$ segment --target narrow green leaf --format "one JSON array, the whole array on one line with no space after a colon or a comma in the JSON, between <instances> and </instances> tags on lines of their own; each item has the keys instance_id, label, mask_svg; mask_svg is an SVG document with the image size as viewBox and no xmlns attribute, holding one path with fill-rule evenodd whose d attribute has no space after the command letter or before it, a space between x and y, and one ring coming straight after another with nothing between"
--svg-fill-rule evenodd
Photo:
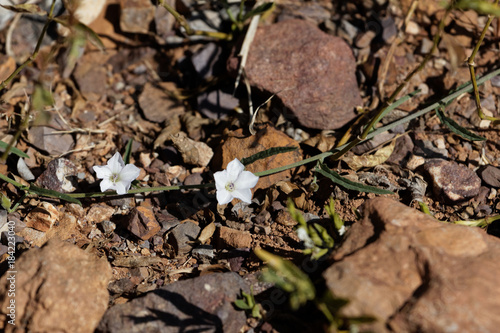
<instances>
[{"instance_id":1,"label":"narrow green leaf","mask_svg":"<svg viewBox=\"0 0 500 333\"><path fill-rule=\"evenodd\" d=\"M367 192L379 194L394 194L393 192L375 187L366 185L360 183L354 182L350 180L340 176L339 174L334 171L330 169L324 164L320 162L320 168L314 170L317 172L328 178L333 182L338 185L347 189L353 190L361 192Z\"/></svg>"},{"instance_id":2,"label":"narrow green leaf","mask_svg":"<svg viewBox=\"0 0 500 333\"><path fill-rule=\"evenodd\" d=\"M37 15L42 16L46 16L47 12L46 11L41 9L38 5L34 4L24 3L26 4L21 4L10 6L12 5L0 5L0 6L5 8L6 9L13 11L17 13L25 13Z\"/></svg>"},{"instance_id":3,"label":"narrow green leaf","mask_svg":"<svg viewBox=\"0 0 500 333\"><path fill-rule=\"evenodd\" d=\"M452 132L460 136L465 139L473 141L485 141L485 138L474 133L466 129L459 125L453 120L444 114L444 110L442 106L441 106L436 109L436 113L442 124L449 128Z\"/></svg>"},{"instance_id":4,"label":"narrow green leaf","mask_svg":"<svg viewBox=\"0 0 500 333\"><path fill-rule=\"evenodd\" d=\"M9 198L2 193L0 193L0 197L1 199L0 203L3 208L8 211L10 210L11 206L11 202Z\"/></svg>"},{"instance_id":5,"label":"narrow green leaf","mask_svg":"<svg viewBox=\"0 0 500 333\"><path fill-rule=\"evenodd\" d=\"M234 303L239 309L246 310L250 310L252 307L248 304L247 304L245 299L236 299L234 302Z\"/></svg>"},{"instance_id":6,"label":"narrow green leaf","mask_svg":"<svg viewBox=\"0 0 500 333\"><path fill-rule=\"evenodd\" d=\"M26 158L30 158L29 157L28 155L17 148L11 146L10 151L11 152L16 155L20 157ZM0 148L5 149L7 149L8 145L8 144L2 141L0 141Z\"/></svg>"},{"instance_id":7,"label":"narrow green leaf","mask_svg":"<svg viewBox=\"0 0 500 333\"><path fill-rule=\"evenodd\" d=\"M127 144L124 155L123 154L123 159L125 164L129 164L131 153L132 146L133 142L133 139L130 139Z\"/></svg>"},{"instance_id":8,"label":"narrow green leaf","mask_svg":"<svg viewBox=\"0 0 500 333\"><path fill-rule=\"evenodd\" d=\"M375 123L377 123L383 118L390 112L398 107L410 99L418 94L422 90L418 89L404 96L397 100L387 107L384 111L379 117Z\"/></svg>"},{"instance_id":9,"label":"narrow green leaf","mask_svg":"<svg viewBox=\"0 0 500 333\"><path fill-rule=\"evenodd\" d=\"M479 0L474 1L468 0L462 0L457 2L454 6L457 8L465 10L471 9L481 14L486 15L500 16L500 8L496 4L485 1Z\"/></svg>"},{"instance_id":10,"label":"narrow green leaf","mask_svg":"<svg viewBox=\"0 0 500 333\"><path fill-rule=\"evenodd\" d=\"M473 90L471 82L468 82L447 95L437 102L430 105L421 110L412 113L405 117L395 121L391 123L381 127L369 133L365 141L370 139L401 124L406 123L423 115L434 110L441 105L445 105L451 102L459 96L465 93L469 92ZM477 79L477 84L478 86L498 75L500 75L500 68L497 69ZM343 149L347 144L339 147L334 148L330 153L335 153Z\"/></svg>"},{"instance_id":11,"label":"narrow green leaf","mask_svg":"<svg viewBox=\"0 0 500 333\"><path fill-rule=\"evenodd\" d=\"M298 149L298 147L293 146L291 147L274 147L257 153L249 157L244 158L240 161L245 166L255 162L256 161L262 159L279 154L289 152Z\"/></svg>"},{"instance_id":12,"label":"narrow green leaf","mask_svg":"<svg viewBox=\"0 0 500 333\"><path fill-rule=\"evenodd\" d=\"M32 193L42 196L56 198L63 200L81 205L81 202L77 199L70 196L66 194L52 190L41 188L31 184L28 190L31 194Z\"/></svg>"},{"instance_id":13,"label":"narrow green leaf","mask_svg":"<svg viewBox=\"0 0 500 333\"><path fill-rule=\"evenodd\" d=\"M51 92L40 84L36 83L34 91L33 93L32 100L33 109L38 111L43 110L45 106L52 105L54 104L54 101Z\"/></svg>"},{"instance_id":14,"label":"narrow green leaf","mask_svg":"<svg viewBox=\"0 0 500 333\"><path fill-rule=\"evenodd\" d=\"M304 273L301 269L291 262L268 252L262 249L255 249L254 252L258 257L266 263L266 268L263 272L263 280L274 283L279 287L288 292L290 292L290 305L293 310L297 310L300 306L304 305L307 301L315 299L316 294L316 290L308 275Z\"/></svg>"},{"instance_id":15,"label":"narrow green leaf","mask_svg":"<svg viewBox=\"0 0 500 333\"><path fill-rule=\"evenodd\" d=\"M91 28L84 24L80 22L76 25L76 28L81 30L85 32L87 39L94 45L99 48L100 51L104 51L105 47L102 41L98 35L98 34L94 32Z\"/></svg>"}]
</instances>

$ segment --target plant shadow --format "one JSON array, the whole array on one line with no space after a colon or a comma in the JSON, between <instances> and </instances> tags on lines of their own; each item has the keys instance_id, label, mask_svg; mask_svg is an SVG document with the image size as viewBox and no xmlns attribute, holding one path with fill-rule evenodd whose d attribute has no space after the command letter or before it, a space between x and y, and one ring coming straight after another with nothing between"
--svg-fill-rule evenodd
<instances>
[{"instance_id":1,"label":"plant shadow","mask_svg":"<svg viewBox=\"0 0 500 333\"><path fill-rule=\"evenodd\" d=\"M163 306L164 310L169 309L174 310L169 312L151 308L147 308L151 315L138 317L130 316L135 325L140 324L145 324L150 327L152 321L161 321L163 325L156 326L160 330L169 327L176 327L178 331L184 333L206 332L223 333L223 327L222 322L219 317L204 310L196 305L189 302L180 294L160 289L152 292L171 304L171 306Z\"/></svg>"}]
</instances>

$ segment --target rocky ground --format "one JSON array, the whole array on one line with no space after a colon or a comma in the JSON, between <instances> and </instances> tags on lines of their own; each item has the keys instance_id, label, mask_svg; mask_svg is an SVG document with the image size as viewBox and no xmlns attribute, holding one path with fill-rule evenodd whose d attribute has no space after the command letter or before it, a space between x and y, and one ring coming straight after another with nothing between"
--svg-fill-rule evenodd
<instances>
[{"instance_id":1,"label":"rocky ground","mask_svg":"<svg viewBox=\"0 0 500 333\"><path fill-rule=\"evenodd\" d=\"M81 199L82 205L34 195L23 198L23 190L0 180L0 194L20 204L14 212L0 210L1 245L0 328L10 332L332 332L328 319L311 300L295 311L290 308L288 294L260 277L264 265L253 251L260 248L294 262L314 283L318 297L328 294L350 302L334 311L340 330L387 332L495 332L500 323L496 313L500 303L499 275L500 231L495 221L482 228L451 224L499 215L500 151L498 124L478 118L473 94L463 93L443 109L448 118L487 140L469 141L449 130L433 111L401 124L357 146L339 161L325 160L327 166L349 180L394 192L384 195L360 192L340 186L315 172L315 162L260 178L250 205L236 200L219 206L212 188ZM89 42L71 49L62 28L51 24L37 57L1 92L0 140L10 142L31 106L29 99L41 85L52 93L53 102L42 111L35 111L14 146L29 156L22 160L12 153L0 167L1 173L23 184L35 182L37 186L66 193L99 192L99 182L92 166L104 165L115 152L124 153L131 142L130 162L140 168L138 187L196 185L213 183L213 173L224 169L228 163L274 147L297 147L293 150L256 161L245 168L255 173L291 164L335 148L351 128L353 139L366 119L360 116L378 108L431 49L444 10L437 1L365 1L343 2L277 1L274 8L263 15L246 59L245 74L235 91L235 81L241 61L240 51L245 29L231 40L187 35L168 11L147 1L109 1L100 10L99 1L89 3L97 15L86 22L101 38L105 52ZM474 11L453 11L446 22L442 40L427 65L407 84L400 97L419 89L419 93L384 117L382 125L390 124L440 100L471 79L466 63L487 19ZM5 79L32 53L45 21L43 16L0 14L0 81ZM297 223L286 208L289 197L308 222L332 227L325 208L331 198L347 230L323 258L315 261L303 253L304 245L296 234ZM183 0L169 3L186 17L191 28L208 31L231 32L231 22L221 3ZM500 24L495 19L474 62L479 77L498 68ZM478 88L485 114L499 117L500 76L494 76ZM233 305L242 292L253 293L261 308L261 319ZM15 263L12 267L8 237L11 228L15 233ZM431 215L420 212L419 202L427 204ZM416 10L405 25L405 18L413 3ZM15 299L15 327L9 306ZM347 318L371 318L361 324Z\"/></svg>"}]
</instances>

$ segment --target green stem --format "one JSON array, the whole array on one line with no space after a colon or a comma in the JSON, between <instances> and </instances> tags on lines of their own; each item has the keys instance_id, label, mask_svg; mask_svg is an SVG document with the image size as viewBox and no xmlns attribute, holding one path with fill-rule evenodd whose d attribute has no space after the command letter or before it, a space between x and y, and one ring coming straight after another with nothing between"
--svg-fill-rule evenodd
<instances>
[{"instance_id":1,"label":"green stem","mask_svg":"<svg viewBox=\"0 0 500 333\"><path fill-rule=\"evenodd\" d=\"M46 22L38 39L37 43L33 52L31 56L22 64L4 81L0 85L0 91L2 91L24 68L32 63L36 58L43 41L43 39L51 22L53 21L53 12L56 4L56 0L53 0ZM16 133L10 141L9 144L2 155L0 160L6 161L8 155L11 148L15 142L20 136L22 132L26 128L29 121L29 110L28 113L25 117L18 129Z\"/></svg>"},{"instance_id":2,"label":"green stem","mask_svg":"<svg viewBox=\"0 0 500 333\"><path fill-rule=\"evenodd\" d=\"M1 179L15 186L20 189L24 190L28 188L28 187L2 174L0 174L0 179Z\"/></svg>"},{"instance_id":3,"label":"green stem","mask_svg":"<svg viewBox=\"0 0 500 333\"><path fill-rule=\"evenodd\" d=\"M496 216L487 217L482 219L466 221L465 220L455 221L452 223L461 225L479 227L484 228L486 227L495 221L500 220L500 215L496 215Z\"/></svg>"},{"instance_id":4,"label":"green stem","mask_svg":"<svg viewBox=\"0 0 500 333\"><path fill-rule=\"evenodd\" d=\"M448 103L464 93L472 91L472 85L470 82L469 84L445 97L438 102L434 103L423 109L396 121L372 131L366 136L365 140L362 140L358 137L351 142L327 152L287 165L280 167L256 173L254 174L261 177L291 169L322 159L332 156L336 159L340 158L344 153L357 144L370 139L379 134L389 130L401 124L408 122L429 112L444 104ZM500 75L500 69L495 70L477 80L477 84L480 85L489 80L495 76ZM393 105L389 106L394 108L410 98L406 96L391 104Z\"/></svg>"},{"instance_id":5,"label":"green stem","mask_svg":"<svg viewBox=\"0 0 500 333\"><path fill-rule=\"evenodd\" d=\"M34 51L30 57L23 63L5 80L0 84L0 91L4 89L8 83L9 84L12 81L14 77L16 77L19 72L27 66L32 63L38 54L40 48L44 37L48 28L49 24L53 21L53 13L55 6L56 1L53 0L49 13L47 17L47 20L43 28L36 45Z\"/></svg>"},{"instance_id":6,"label":"green stem","mask_svg":"<svg viewBox=\"0 0 500 333\"><path fill-rule=\"evenodd\" d=\"M233 35L220 32L212 31L207 31L195 30L190 27L188 22L185 17L175 10L175 8L171 6L163 0L159 0L159 5L165 8L169 13L173 15L177 22L184 28L187 35L192 36L192 35L205 36L223 40L231 40Z\"/></svg>"},{"instance_id":7,"label":"green stem","mask_svg":"<svg viewBox=\"0 0 500 333\"><path fill-rule=\"evenodd\" d=\"M175 190L183 190L207 188L215 187L215 184L211 183L207 183L209 184L191 185L165 186L155 187L143 187L129 190L126 194L135 194L142 193L155 192ZM115 192L94 192L92 193L68 193L67 195L73 198L90 198L108 196L115 196L119 195Z\"/></svg>"},{"instance_id":8,"label":"green stem","mask_svg":"<svg viewBox=\"0 0 500 333\"><path fill-rule=\"evenodd\" d=\"M467 62L468 64L470 74L475 98L476 108L479 118L492 121L498 121L500 118L491 117L484 114L481 103L478 89L475 77L475 65L474 61L475 57L478 52L481 45L494 17L492 15L488 15L488 19L475 46ZM496 0L494 6L498 6L499 0Z\"/></svg>"}]
</instances>

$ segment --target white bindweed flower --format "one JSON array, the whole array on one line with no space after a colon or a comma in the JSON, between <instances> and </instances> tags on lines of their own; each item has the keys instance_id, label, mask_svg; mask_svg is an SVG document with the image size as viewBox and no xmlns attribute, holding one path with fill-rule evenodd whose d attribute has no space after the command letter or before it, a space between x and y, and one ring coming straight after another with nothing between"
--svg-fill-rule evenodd
<instances>
[{"instance_id":1,"label":"white bindweed flower","mask_svg":"<svg viewBox=\"0 0 500 333\"><path fill-rule=\"evenodd\" d=\"M307 249L312 248L314 247L314 243L312 239L310 237L307 231L304 227L299 227L296 231L298 238L302 241L304 245Z\"/></svg>"},{"instance_id":2,"label":"white bindweed flower","mask_svg":"<svg viewBox=\"0 0 500 333\"><path fill-rule=\"evenodd\" d=\"M214 176L216 188L216 194L217 200L220 205L227 204L235 198L237 198L247 203L251 203L252 195L251 188L255 187L259 178L249 171L244 171L244 165L237 159L235 159L228 164L226 170L220 171L215 173Z\"/></svg>"},{"instance_id":3,"label":"white bindweed flower","mask_svg":"<svg viewBox=\"0 0 500 333\"><path fill-rule=\"evenodd\" d=\"M343 224L342 226L339 230L338 228L338 234L341 236L343 236L347 230Z\"/></svg>"},{"instance_id":4,"label":"white bindweed flower","mask_svg":"<svg viewBox=\"0 0 500 333\"><path fill-rule=\"evenodd\" d=\"M100 184L101 191L104 192L109 189L114 190L119 194L126 194L130 188L131 184L140 174L140 169L132 164L125 164L120 154L117 151L108 161L106 166L92 166L98 179L103 179Z\"/></svg>"}]
</instances>

